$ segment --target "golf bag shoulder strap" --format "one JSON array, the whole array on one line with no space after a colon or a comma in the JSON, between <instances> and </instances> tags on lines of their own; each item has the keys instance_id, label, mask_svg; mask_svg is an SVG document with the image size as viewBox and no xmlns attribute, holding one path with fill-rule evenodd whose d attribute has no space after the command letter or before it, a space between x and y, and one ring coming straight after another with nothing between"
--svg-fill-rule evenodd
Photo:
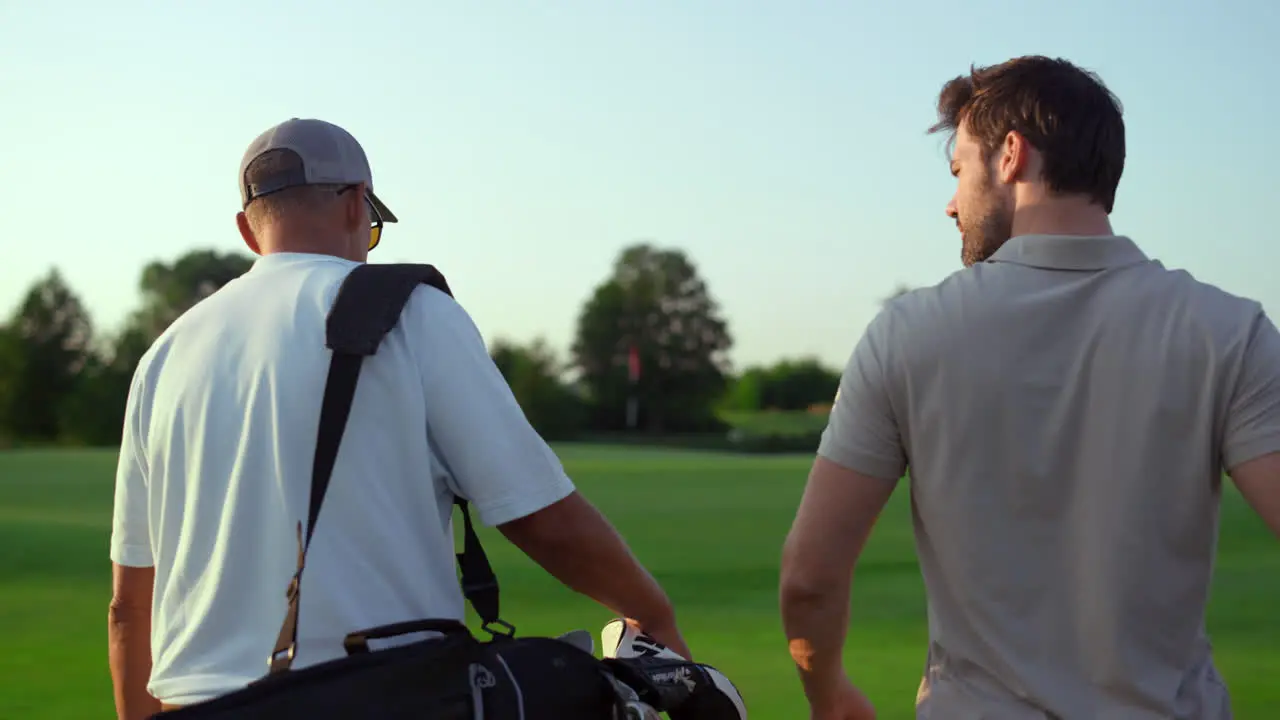
<instances>
[{"instance_id":1,"label":"golf bag shoulder strap","mask_svg":"<svg viewBox=\"0 0 1280 720\"><path fill-rule=\"evenodd\" d=\"M300 583L306 558L346 426L364 358L375 354L384 337L395 327L413 291L423 283L453 296L446 279L434 266L422 264L361 264L349 273L341 285L326 322L326 346L333 350L321 407L313 464L308 516L304 535L302 522L297 524L298 563L287 589L287 612L269 661L270 675L289 671L296 652ZM454 497L464 519L464 549L457 557L461 572L462 590L488 630L497 625L513 633L514 628L500 620L498 583L475 531L465 499Z\"/></svg>"}]
</instances>

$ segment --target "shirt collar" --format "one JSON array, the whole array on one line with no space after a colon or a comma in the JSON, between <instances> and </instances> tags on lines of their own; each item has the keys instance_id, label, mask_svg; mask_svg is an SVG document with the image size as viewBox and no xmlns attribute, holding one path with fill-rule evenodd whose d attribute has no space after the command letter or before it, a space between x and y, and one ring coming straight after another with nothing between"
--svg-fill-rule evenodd
<instances>
[{"instance_id":1,"label":"shirt collar","mask_svg":"<svg viewBox=\"0 0 1280 720\"><path fill-rule=\"evenodd\" d=\"M292 252L277 252L257 257L249 271L302 264L330 262L349 265L354 263L348 260L327 254Z\"/></svg>"},{"instance_id":2,"label":"shirt collar","mask_svg":"<svg viewBox=\"0 0 1280 720\"><path fill-rule=\"evenodd\" d=\"M1011 238L985 261L993 264L1003 262L1039 268L1058 270L1103 270L1147 262L1150 258L1127 236L1022 235Z\"/></svg>"}]
</instances>

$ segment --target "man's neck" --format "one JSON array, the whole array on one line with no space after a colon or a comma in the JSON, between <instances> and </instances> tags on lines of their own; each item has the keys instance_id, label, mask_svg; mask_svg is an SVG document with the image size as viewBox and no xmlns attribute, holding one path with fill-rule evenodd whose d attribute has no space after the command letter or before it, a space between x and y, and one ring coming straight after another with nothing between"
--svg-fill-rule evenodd
<instances>
[{"instance_id":1,"label":"man's neck","mask_svg":"<svg viewBox=\"0 0 1280 720\"><path fill-rule=\"evenodd\" d=\"M1019 208L1015 211L1012 226L1012 236L1037 235L1105 236L1114 234L1107 213L1097 205L1082 199L1061 199L1063 200L1044 201Z\"/></svg>"},{"instance_id":2,"label":"man's neck","mask_svg":"<svg viewBox=\"0 0 1280 720\"><path fill-rule=\"evenodd\" d=\"M364 258L351 257L351 252L338 237L326 237L322 234L305 232L295 233L272 233L261 244L264 255L279 253L294 253L324 255L359 261Z\"/></svg>"}]
</instances>

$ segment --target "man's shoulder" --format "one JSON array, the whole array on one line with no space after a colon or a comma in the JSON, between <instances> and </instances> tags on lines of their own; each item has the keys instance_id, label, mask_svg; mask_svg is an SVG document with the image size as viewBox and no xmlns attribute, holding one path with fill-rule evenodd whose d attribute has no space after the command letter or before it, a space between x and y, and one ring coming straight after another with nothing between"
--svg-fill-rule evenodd
<instances>
[{"instance_id":1,"label":"man's shoulder","mask_svg":"<svg viewBox=\"0 0 1280 720\"><path fill-rule=\"evenodd\" d=\"M487 355L487 349L479 329L468 312L451 294L431 285L420 283L412 291L397 321L386 338L385 347L414 358L422 372L434 372L445 364L460 362L464 357L468 361L481 353Z\"/></svg>"},{"instance_id":2,"label":"man's shoulder","mask_svg":"<svg viewBox=\"0 0 1280 720\"><path fill-rule=\"evenodd\" d=\"M1182 269L1168 269L1158 262L1153 262L1148 270L1152 277L1158 277L1162 283L1161 289L1178 298L1189 307L1224 318L1231 317L1241 319L1253 317L1262 311L1261 302L1227 290L1217 285L1198 278L1189 271Z\"/></svg>"},{"instance_id":3,"label":"man's shoulder","mask_svg":"<svg viewBox=\"0 0 1280 720\"><path fill-rule=\"evenodd\" d=\"M975 279L971 269L962 269L954 272L935 284L905 290L884 301L881 308L870 329L885 340L904 341L912 337L937 338L938 332L954 325L957 318L953 316L966 310L966 303L961 302L962 295L969 295Z\"/></svg>"},{"instance_id":4,"label":"man's shoulder","mask_svg":"<svg viewBox=\"0 0 1280 720\"><path fill-rule=\"evenodd\" d=\"M439 330L445 332L455 332L459 330L471 330L474 326L471 316L461 304L450 294L432 285L421 283L414 289L404 309L403 316L411 321L401 325L414 328L417 332Z\"/></svg>"},{"instance_id":5,"label":"man's shoulder","mask_svg":"<svg viewBox=\"0 0 1280 720\"><path fill-rule=\"evenodd\" d=\"M1153 260L1136 269L1138 274L1130 281L1130 289L1136 302L1145 310L1137 315L1142 317L1158 314L1169 319L1184 332L1225 352L1245 347L1265 315L1265 310L1259 301L1225 289L1215 284L1198 278L1188 270L1166 268L1158 261Z\"/></svg>"},{"instance_id":6,"label":"man's shoulder","mask_svg":"<svg viewBox=\"0 0 1280 720\"><path fill-rule=\"evenodd\" d=\"M1226 313L1238 317L1250 317L1262 309L1259 302L1198 278L1186 269L1168 268L1158 260L1154 259L1123 268L1113 279L1139 292L1143 291L1162 298L1165 302L1206 312ZM885 304L893 306L895 313L913 316L948 309L961 312L957 302L962 299L970 305L985 299L994 302L1007 301L1009 285L1006 281L1007 273L1020 271L1018 267L999 264L978 263L971 267L957 269L935 285L919 288L903 293Z\"/></svg>"},{"instance_id":7,"label":"man's shoulder","mask_svg":"<svg viewBox=\"0 0 1280 720\"><path fill-rule=\"evenodd\" d=\"M933 313L942 308L953 308L955 304L947 301L981 288L983 282L982 267L974 266L953 271L934 284L911 288L900 292L883 302L883 309L893 316L904 315L911 317Z\"/></svg>"},{"instance_id":8,"label":"man's shoulder","mask_svg":"<svg viewBox=\"0 0 1280 720\"><path fill-rule=\"evenodd\" d=\"M144 356L143 361L149 363L178 337L186 334L205 332L210 321L228 314L244 315L241 308L234 307L243 295L244 286L251 282L246 274L233 279L198 299L174 318L157 336Z\"/></svg>"},{"instance_id":9,"label":"man's shoulder","mask_svg":"<svg viewBox=\"0 0 1280 720\"><path fill-rule=\"evenodd\" d=\"M410 298L409 304L418 312L424 312L455 313L461 310L461 306L454 296L435 286L425 283L420 283L414 290Z\"/></svg>"}]
</instances>

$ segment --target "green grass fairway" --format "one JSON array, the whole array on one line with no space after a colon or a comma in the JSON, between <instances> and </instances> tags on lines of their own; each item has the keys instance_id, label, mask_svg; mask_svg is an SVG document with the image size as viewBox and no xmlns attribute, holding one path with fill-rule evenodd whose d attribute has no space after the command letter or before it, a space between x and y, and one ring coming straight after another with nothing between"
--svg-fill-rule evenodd
<instances>
[{"instance_id":1,"label":"green grass fairway","mask_svg":"<svg viewBox=\"0 0 1280 720\"><path fill-rule=\"evenodd\" d=\"M789 662L778 618L776 597L778 553L800 495L809 459L566 446L558 449L579 486L611 517L676 600L688 640L700 659L720 666L743 690L753 717L762 720L805 717L800 689ZM0 664L0 718L91 719L113 717L105 645L105 617L109 594L108 543L115 453L106 451L0 452L0 625L5 632ZM881 718L911 718L926 639L922 584L914 557L907 492L899 491L871 540L855 586L847 667L878 706ZM1232 689L1238 718L1269 718L1280 703L1280 603L1280 547L1233 491L1224 505L1220 554L1210 621L1218 662ZM504 589L504 616L526 634L550 634L581 626L596 635L610 615L559 586L490 531L484 535ZM264 656L273 638L264 636Z\"/></svg>"}]
</instances>

